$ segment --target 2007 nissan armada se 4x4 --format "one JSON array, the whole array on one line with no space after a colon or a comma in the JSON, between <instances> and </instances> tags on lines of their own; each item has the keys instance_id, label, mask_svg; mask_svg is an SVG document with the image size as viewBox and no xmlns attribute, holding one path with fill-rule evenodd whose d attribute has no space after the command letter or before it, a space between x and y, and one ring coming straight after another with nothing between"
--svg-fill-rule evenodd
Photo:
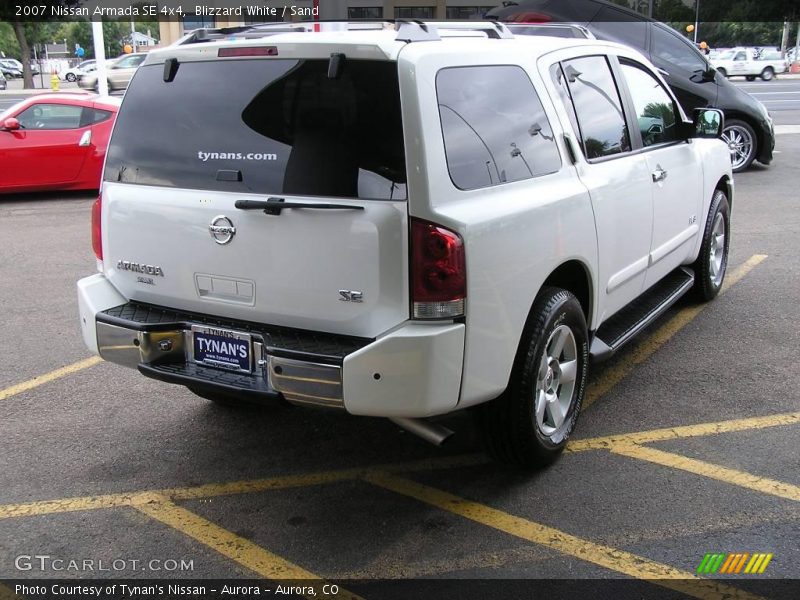
<instances>
[{"instance_id":1,"label":"2007 nissan armada se 4x4","mask_svg":"<svg viewBox=\"0 0 800 600\"><path fill-rule=\"evenodd\" d=\"M272 400L341 408L352 414L386 417L431 441L439 441L451 432L426 418L474 406L492 456L514 464L543 465L557 457L573 430L581 407L589 362L611 354L687 291L706 301L718 294L726 270L733 188L729 150L718 138L723 125L720 111L699 109L690 122L655 69L638 52L613 43L550 37L514 37L501 23L349 23L318 32L303 24L195 32L181 44L148 54L126 93L108 148L101 193L93 209L93 242L100 272L77 283L84 343L107 360L136 368L147 377L186 386L201 396L222 403Z\"/></svg>"}]
</instances>

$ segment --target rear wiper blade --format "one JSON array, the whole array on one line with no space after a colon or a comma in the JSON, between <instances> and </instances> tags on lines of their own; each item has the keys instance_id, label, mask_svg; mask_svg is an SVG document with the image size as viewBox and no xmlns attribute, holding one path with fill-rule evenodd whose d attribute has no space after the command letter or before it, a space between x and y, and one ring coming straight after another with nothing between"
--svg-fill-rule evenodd
<instances>
[{"instance_id":1,"label":"rear wiper blade","mask_svg":"<svg viewBox=\"0 0 800 600\"><path fill-rule=\"evenodd\" d=\"M248 200L236 200L235 205L236 209L249 210L263 210L265 214L274 215L280 215L282 210L287 209L316 209L339 210L345 209L354 210L364 210L364 206L345 204L317 203L309 202L287 202L282 198L270 198L266 201Z\"/></svg>"}]
</instances>

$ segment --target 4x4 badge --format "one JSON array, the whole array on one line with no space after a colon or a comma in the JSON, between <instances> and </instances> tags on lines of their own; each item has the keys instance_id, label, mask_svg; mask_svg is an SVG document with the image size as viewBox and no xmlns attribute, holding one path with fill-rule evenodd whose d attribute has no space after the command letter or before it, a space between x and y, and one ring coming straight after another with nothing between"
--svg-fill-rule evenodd
<instances>
[{"instance_id":1,"label":"4x4 badge","mask_svg":"<svg viewBox=\"0 0 800 600\"><path fill-rule=\"evenodd\" d=\"M211 222L209 229L211 235L217 244L224 245L230 242L233 238L236 232L236 229L230 219L221 215L215 217Z\"/></svg>"}]
</instances>

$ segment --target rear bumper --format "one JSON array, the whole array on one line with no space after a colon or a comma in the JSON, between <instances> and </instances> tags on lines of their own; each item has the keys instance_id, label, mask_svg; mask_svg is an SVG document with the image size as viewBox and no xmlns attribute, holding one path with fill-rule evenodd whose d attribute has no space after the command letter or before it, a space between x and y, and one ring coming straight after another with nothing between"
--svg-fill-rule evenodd
<instances>
[{"instance_id":1,"label":"rear bumper","mask_svg":"<svg viewBox=\"0 0 800 600\"><path fill-rule=\"evenodd\" d=\"M242 396L252 400L283 400L296 404L307 404L345 409L352 414L389 417L424 417L450 412L457 407L460 389L464 346L464 324L425 324L410 322L375 340L304 331L223 319L128 302L101 274L78 281L79 310L84 341L88 348L110 362L137 369L146 376L166 382ZM254 374L241 374L202 365L192 360L192 325L208 325L252 334Z\"/></svg>"}]
</instances>

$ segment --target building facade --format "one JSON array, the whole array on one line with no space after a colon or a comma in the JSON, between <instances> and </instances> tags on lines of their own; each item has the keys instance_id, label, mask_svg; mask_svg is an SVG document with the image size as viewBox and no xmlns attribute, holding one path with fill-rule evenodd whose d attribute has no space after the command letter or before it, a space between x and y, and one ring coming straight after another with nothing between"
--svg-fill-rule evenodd
<instances>
[{"instance_id":1,"label":"building facade","mask_svg":"<svg viewBox=\"0 0 800 600\"><path fill-rule=\"evenodd\" d=\"M276 9L274 15L244 16L233 19L223 19L199 15L186 17L181 21L166 21L160 23L160 34L161 44L167 45L177 40L187 32L202 27L231 27L254 23L273 21L306 20L306 17L292 17L288 10L284 13L283 8L292 6L309 10L319 5L319 19L391 19L398 18L440 20L449 19L469 20L482 18L487 11L501 3L499 1L483 0L317 0L267 0L258 4ZM220 7L233 5L230 1L219 2ZM205 6L215 6L214 0L208 0Z\"/></svg>"}]
</instances>

